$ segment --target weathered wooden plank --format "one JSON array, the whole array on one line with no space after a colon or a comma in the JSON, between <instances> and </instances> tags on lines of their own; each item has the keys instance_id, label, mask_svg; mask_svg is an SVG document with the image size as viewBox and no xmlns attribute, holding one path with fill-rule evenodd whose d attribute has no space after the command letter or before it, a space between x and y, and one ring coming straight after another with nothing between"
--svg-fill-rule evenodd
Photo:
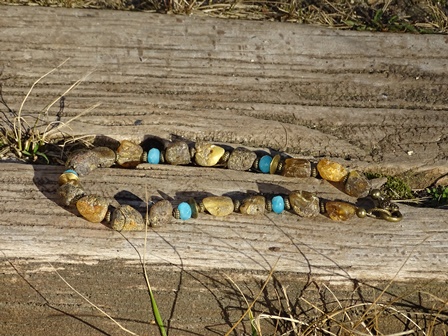
<instances>
[{"instance_id":1,"label":"weathered wooden plank","mask_svg":"<svg viewBox=\"0 0 448 336\"><path fill-rule=\"evenodd\" d=\"M230 21L140 13L12 7L0 7L0 67L6 101L17 110L25 94L36 79L70 56L69 62L37 86L24 108L24 114L34 116L82 75L95 70L76 90L66 95L65 121L99 101L103 105L70 125L72 134L101 134L117 139L143 140L148 134L168 138L172 135L286 151L295 155L340 157L349 166L394 173L413 170L423 187L447 173L448 138L446 132L448 43L445 36L372 34L266 22ZM290 298L307 296L311 281L354 286L339 297L351 298L356 289L360 300L374 300L380 289L391 280L398 282L385 299L393 300L429 279L436 279L428 291L443 296L447 257L447 209L425 209L403 206L404 221L396 224L368 219L337 223L322 217L307 221L291 214L250 217L234 214L221 220L204 215L189 222L176 221L164 228L149 231L147 261L153 286L173 335L224 333L243 314L242 297L222 274L228 272L252 299L272 266L276 264L276 283L288 287ZM0 249L3 253L1 269L0 320L9 334L47 335L49 330L67 335L92 334L117 334L117 330L58 280L46 261L54 263L69 281L136 332L147 333L149 309L137 250L143 251L145 233L119 234L100 224L90 224L56 203L56 180L63 167L0 163ZM302 189L316 191L322 197L348 199L326 182L313 179L293 180L280 177L202 168L161 166L135 170L103 169L83 178L86 189L144 209L145 195L171 197L174 203L196 196L253 190L266 192ZM285 299L274 309L281 287L270 288L256 311L284 312ZM411 300L421 307L433 307L419 296ZM58 111L57 105L48 111L50 122ZM318 287L309 294L315 298L323 293ZM293 308L300 312L304 304L298 299ZM238 333L250 330L247 323Z\"/></svg>"},{"instance_id":2,"label":"weathered wooden plank","mask_svg":"<svg viewBox=\"0 0 448 336\"><path fill-rule=\"evenodd\" d=\"M149 251L148 260L150 264L172 264L194 269L213 268L268 271L278 261L276 270L303 273L311 272L316 279L348 280L352 278L373 279L391 279L406 261L406 265L396 280L437 278L446 279L446 252L448 236L445 228L448 214L445 210L427 209L423 210L403 206L405 220L397 224L371 219L355 219L345 223L334 222L324 217L311 220L299 218L292 214L258 216L252 217L235 214L221 219L202 214L198 219L185 222L177 221L167 227L148 232ZM2 164L0 206L2 218L0 245L6 258L32 258L42 261L93 262L115 258L140 262L134 248L119 234L100 224L91 224L57 205L56 180L62 168L11 164ZM344 198L342 194L324 181L309 179L297 181L250 173L243 174L226 170L163 166L146 170L103 169L83 179L88 191L139 207L145 199L146 190L150 196L172 198L174 204L208 194L220 195L229 192L244 192L248 190L271 192L300 189L310 190L329 198ZM134 246L142 249L145 233L124 234Z\"/></svg>"},{"instance_id":3,"label":"weathered wooden plank","mask_svg":"<svg viewBox=\"0 0 448 336\"><path fill-rule=\"evenodd\" d=\"M2 7L1 35L3 78L7 78L5 92L9 102L16 108L33 81L66 58L71 58L67 65L35 89L36 94L26 106L26 112L35 113L82 75L94 69L94 73L75 91L67 95L66 120L96 102L102 102L102 106L72 125L72 133L106 134L116 138L132 137L140 141L148 134L168 137L173 134L195 139L202 139L267 147L313 156L328 155L374 162L395 167L395 172L432 165L443 168L438 177L447 173L446 162L448 146L445 132L447 103L447 47L446 36L378 34L336 31L321 28L264 22L227 21L195 17L178 17L139 13L50 9ZM50 114L58 112L55 107Z\"/></svg>"}]
</instances>

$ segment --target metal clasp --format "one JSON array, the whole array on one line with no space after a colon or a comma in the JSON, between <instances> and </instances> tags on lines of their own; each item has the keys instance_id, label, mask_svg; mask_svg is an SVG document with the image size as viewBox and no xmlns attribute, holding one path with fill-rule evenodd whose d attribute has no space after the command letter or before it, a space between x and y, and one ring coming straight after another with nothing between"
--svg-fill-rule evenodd
<instances>
[{"instance_id":1,"label":"metal clasp","mask_svg":"<svg viewBox=\"0 0 448 336\"><path fill-rule=\"evenodd\" d=\"M390 222L398 222L402 220L403 219L403 215L401 213L398 209L392 211L382 208L373 208L367 212L367 216L374 218L381 219L383 219Z\"/></svg>"},{"instance_id":2,"label":"metal clasp","mask_svg":"<svg viewBox=\"0 0 448 336\"><path fill-rule=\"evenodd\" d=\"M384 197L378 189L373 189L370 194L370 196L376 204L376 206L366 212L366 215L370 217L379 219L383 219L390 222L398 222L402 220L403 216L399 210L398 204L391 202L389 198Z\"/></svg>"}]
</instances>

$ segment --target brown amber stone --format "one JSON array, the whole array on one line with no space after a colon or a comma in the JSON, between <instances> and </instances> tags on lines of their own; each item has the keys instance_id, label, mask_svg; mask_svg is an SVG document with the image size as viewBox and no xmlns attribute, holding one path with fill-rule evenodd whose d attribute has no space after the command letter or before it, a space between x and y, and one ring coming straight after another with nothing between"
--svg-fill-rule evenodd
<instances>
[{"instance_id":1,"label":"brown amber stone","mask_svg":"<svg viewBox=\"0 0 448 336\"><path fill-rule=\"evenodd\" d=\"M221 147L205 142L197 142L195 146L195 160L198 165L208 167L216 165L224 154L225 150Z\"/></svg>"},{"instance_id":2,"label":"brown amber stone","mask_svg":"<svg viewBox=\"0 0 448 336\"><path fill-rule=\"evenodd\" d=\"M216 216L225 216L231 214L234 210L234 206L233 202L231 198L226 196L212 196L203 198L202 203L204 207L211 215Z\"/></svg>"},{"instance_id":3,"label":"brown amber stone","mask_svg":"<svg viewBox=\"0 0 448 336\"><path fill-rule=\"evenodd\" d=\"M266 205L266 201L265 197L261 196L249 196L243 200L239 209L242 214L255 215L259 215L264 214Z\"/></svg>"},{"instance_id":4,"label":"brown amber stone","mask_svg":"<svg viewBox=\"0 0 448 336\"><path fill-rule=\"evenodd\" d=\"M256 153L245 148L240 147L233 150L227 162L227 168L229 169L241 171L245 171L250 169L257 158L257 154Z\"/></svg>"},{"instance_id":5,"label":"brown amber stone","mask_svg":"<svg viewBox=\"0 0 448 336\"><path fill-rule=\"evenodd\" d=\"M301 178L310 177L311 175L311 165L310 161L303 159L293 158L289 158L285 160L283 164L283 168L281 174L282 175L286 177L296 177Z\"/></svg>"},{"instance_id":6,"label":"brown amber stone","mask_svg":"<svg viewBox=\"0 0 448 336\"><path fill-rule=\"evenodd\" d=\"M349 173L346 181L344 187L344 191L349 195L355 197L360 198L368 196L371 188L371 184L369 180L365 176L365 175L359 172L354 170Z\"/></svg>"},{"instance_id":7,"label":"brown amber stone","mask_svg":"<svg viewBox=\"0 0 448 336\"><path fill-rule=\"evenodd\" d=\"M320 212L319 202L319 198L310 192L304 191L294 191L289 194L289 202L291 207L297 215L308 218L317 216Z\"/></svg>"},{"instance_id":8,"label":"brown amber stone","mask_svg":"<svg viewBox=\"0 0 448 336\"><path fill-rule=\"evenodd\" d=\"M115 151L107 147L96 147L91 150L98 155L98 167L104 168L108 168L114 165L116 161L116 155Z\"/></svg>"},{"instance_id":9,"label":"brown amber stone","mask_svg":"<svg viewBox=\"0 0 448 336\"><path fill-rule=\"evenodd\" d=\"M157 202L150 208L149 215L149 222L151 227L160 227L165 225L171 222L173 210L171 203L167 200L162 200Z\"/></svg>"},{"instance_id":10,"label":"brown amber stone","mask_svg":"<svg viewBox=\"0 0 448 336\"><path fill-rule=\"evenodd\" d=\"M342 181L347 175L347 170L340 164L336 162L324 158L319 161L317 165L317 169L321 177L327 181L338 182Z\"/></svg>"},{"instance_id":11,"label":"brown amber stone","mask_svg":"<svg viewBox=\"0 0 448 336\"><path fill-rule=\"evenodd\" d=\"M65 183L58 188L58 193L61 198L62 204L66 206L70 206L75 204L79 199L86 195L85 191L82 188L78 182L78 184L70 183Z\"/></svg>"},{"instance_id":12,"label":"brown amber stone","mask_svg":"<svg viewBox=\"0 0 448 336\"><path fill-rule=\"evenodd\" d=\"M102 221L105 217L108 211L109 203L107 199L103 197L95 195L89 195L81 198L76 202L76 206L80 214L87 220L91 222L98 223Z\"/></svg>"},{"instance_id":13,"label":"brown amber stone","mask_svg":"<svg viewBox=\"0 0 448 336\"><path fill-rule=\"evenodd\" d=\"M134 168L141 163L142 153L143 155L143 150L141 146L127 140L123 140L120 145L116 152L117 156L117 164L125 168Z\"/></svg>"},{"instance_id":14,"label":"brown amber stone","mask_svg":"<svg viewBox=\"0 0 448 336\"><path fill-rule=\"evenodd\" d=\"M173 165L183 165L190 164L191 161L190 156L190 151L188 146L187 143L179 141L180 142L175 142L168 145L165 150L164 157L166 162Z\"/></svg>"},{"instance_id":15,"label":"brown amber stone","mask_svg":"<svg viewBox=\"0 0 448 336\"><path fill-rule=\"evenodd\" d=\"M145 229L145 222L141 214L135 209L129 205L121 205L113 211L110 222L111 228L117 231L141 231Z\"/></svg>"},{"instance_id":16,"label":"brown amber stone","mask_svg":"<svg viewBox=\"0 0 448 336\"><path fill-rule=\"evenodd\" d=\"M97 153L91 150L82 149L71 154L66 163L66 167L75 170L79 176L83 176L88 174L95 169L99 167L100 163L100 159Z\"/></svg>"},{"instance_id":17,"label":"brown amber stone","mask_svg":"<svg viewBox=\"0 0 448 336\"><path fill-rule=\"evenodd\" d=\"M349 219L353 217L356 213L356 208L355 206L348 203L336 201L329 201L325 203L325 210L328 215L330 219L337 221L344 221Z\"/></svg>"}]
</instances>

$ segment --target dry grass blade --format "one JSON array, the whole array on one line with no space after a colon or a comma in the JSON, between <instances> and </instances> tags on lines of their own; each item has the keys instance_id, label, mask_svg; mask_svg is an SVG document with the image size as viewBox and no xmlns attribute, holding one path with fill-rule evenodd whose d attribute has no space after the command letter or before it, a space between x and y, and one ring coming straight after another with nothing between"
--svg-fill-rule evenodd
<instances>
[{"instance_id":1,"label":"dry grass blade","mask_svg":"<svg viewBox=\"0 0 448 336\"><path fill-rule=\"evenodd\" d=\"M263 292L265 288L269 282L271 278L276 266L278 262L278 260L277 260L273 267L268 275L268 276L260 290L256 296L253 301L242 316L241 317L231 328L225 335L226 336L230 335L235 328L240 324L245 317L251 310Z\"/></svg>"},{"instance_id":2,"label":"dry grass blade","mask_svg":"<svg viewBox=\"0 0 448 336\"><path fill-rule=\"evenodd\" d=\"M92 302L86 297L81 293L78 291L64 279L56 269L50 262L49 264L50 266L62 281L73 291L93 307L96 309L108 318L114 323L121 329L127 333L133 335L137 336L139 335L129 330L124 327L112 317Z\"/></svg>"},{"instance_id":3,"label":"dry grass blade","mask_svg":"<svg viewBox=\"0 0 448 336\"><path fill-rule=\"evenodd\" d=\"M67 62L70 59L68 58L60 64L59 65L42 76L33 83L21 104L15 121L14 122L14 131L16 138L18 141L19 151L23 150L22 149L21 136L22 138L22 123L23 119L21 115L25 103L35 86L36 85L43 79L49 75L54 72Z\"/></svg>"}]
</instances>

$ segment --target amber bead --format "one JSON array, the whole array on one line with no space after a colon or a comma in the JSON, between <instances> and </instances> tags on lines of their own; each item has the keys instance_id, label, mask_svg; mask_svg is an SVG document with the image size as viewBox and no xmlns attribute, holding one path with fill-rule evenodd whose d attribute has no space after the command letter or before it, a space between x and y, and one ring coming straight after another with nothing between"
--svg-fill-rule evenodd
<instances>
[{"instance_id":1,"label":"amber bead","mask_svg":"<svg viewBox=\"0 0 448 336\"><path fill-rule=\"evenodd\" d=\"M112 214L110 221L111 228L117 231L141 231L145 229L145 222L140 212L135 209L129 205L122 205L113 210Z\"/></svg>"},{"instance_id":2,"label":"amber bead","mask_svg":"<svg viewBox=\"0 0 448 336\"><path fill-rule=\"evenodd\" d=\"M325 203L325 210L330 219L337 221L343 221L347 220L351 218L356 214L357 210L357 208L353 205L348 203L336 201L329 201Z\"/></svg>"},{"instance_id":3,"label":"amber bead","mask_svg":"<svg viewBox=\"0 0 448 336\"><path fill-rule=\"evenodd\" d=\"M94 195L89 195L81 198L76 202L76 206L80 214L87 220L91 222L98 223L102 221L105 217L107 213L109 205L109 201L105 198L100 196Z\"/></svg>"},{"instance_id":4,"label":"amber bead","mask_svg":"<svg viewBox=\"0 0 448 336\"><path fill-rule=\"evenodd\" d=\"M98 167L104 168L108 168L114 165L116 161L116 152L113 150L107 147L96 147L91 150L98 155Z\"/></svg>"},{"instance_id":5,"label":"amber bead","mask_svg":"<svg viewBox=\"0 0 448 336\"><path fill-rule=\"evenodd\" d=\"M66 163L66 167L75 170L79 176L83 176L88 174L92 171L99 167L101 161L97 153L91 150L84 149L75 152L70 155Z\"/></svg>"},{"instance_id":6,"label":"amber bead","mask_svg":"<svg viewBox=\"0 0 448 336\"><path fill-rule=\"evenodd\" d=\"M195 146L195 161L198 165L208 167L216 165L220 160L223 156L225 152L224 148L205 142L197 142Z\"/></svg>"},{"instance_id":7,"label":"amber bead","mask_svg":"<svg viewBox=\"0 0 448 336\"><path fill-rule=\"evenodd\" d=\"M59 195L61 199L61 203L66 206L68 206L75 205L77 201L81 198L86 195L85 191L83 189L78 182L78 184L69 183L65 183L58 188L58 195Z\"/></svg>"},{"instance_id":8,"label":"amber bead","mask_svg":"<svg viewBox=\"0 0 448 336\"><path fill-rule=\"evenodd\" d=\"M211 215L216 216L225 216L231 214L234 210L234 206L233 202L231 198L226 196L212 196L203 198L202 203L204 207Z\"/></svg>"},{"instance_id":9,"label":"amber bead","mask_svg":"<svg viewBox=\"0 0 448 336\"><path fill-rule=\"evenodd\" d=\"M317 169L321 177L327 181L338 182L342 181L347 175L347 170L340 164L336 162L324 158L319 161L317 165Z\"/></svg>"},{"instance_id":10,"label":"amber bead","mask_svg":"<svg viewBox=\"0 0 448 336\"><path fill-rule=\"evenodd\" d=\"M165 225L171 222L173 210L172 204L167 200L161 200L152 205L149 212L149 220L150 226L155 227L160 227Z\"/></svg>"},{"instance_id":11,"label":"amber bead","mask_svg":"<svg viewBox=\"0 0 448 336\"><path fill-rule=\"evenodd\" d=\"M121 142L119 147L116 152L117 158L116 163L122 167L127 168L134 168L141 163L142 159L143 150L141 146L127 140Z\"/></svg>"},{"instance_id":12,"label":"amber bead","mask_svg":"<svg viewBox=\"0 0 448 336\"><path fill-rule=\"evenodd\" d=\"M259 196L250 196L246 198L243 200L239 209L242 214L255 215L259 215L264 214L266 206L266 201L265 197L261 196L257 195Z\"/></svg>"},{"instance_id":13,"label":"amber bead","mask_svg":"<svg viewBox=\"0 0 448 336\"><path fill-rule=\"evenodd\" d=\"M348 195L359 198L368 196L371 188L371 184L369 180L365 176L365 175L359 172L354 170L349 173L345 182L344 190Z\"/></svg>"},{"instance_id":14,"label":"amber bead","mask_svg":"<svg viewBox=\"0 0 448 336\"><path fill-rule=\"evenodd\" d=\"M228 159L227 164L227 168L234 170L242 171L246 171L250 169L257 158L257 154L256 153L245 148L240 147L233 150Z\"/></svg>"},{"instance_id":15,"label":"amber bead","mask_svg":"<svg viewBox=\"0 0 448 336\"><path fill-rule=\"evenodd\" d=\"M188 146L186 142L178 141L180 142L175 142L168 145L165 150L164 157L165 161L170 164L175 165L183 165L190 164L191 160L190 151Z\"/></svg>"},{"instance_id":16,"label":"amber bead","mask_svg":"<svg viewBox=\"0 0 448 336\"><path fill-rule=\"evenodd\" d=\"M296 214L302 217L306 217L308 218L317 216L320 212L319 202L319 198L311 192L303 191L294 191L290 193L288 198L290 206Z\"/></svg>"},{"instance_id":17,"label":"amber bead","mask_svg":"<svg viewBox=\"0 0 448 336\"><path fill-rule=\"evenodd\" d=\"M311 165L310 161L303 159L293 158L289 158L284 161L283 166L281 173L281 175L282 175L286 177L296 177L301 178L310 177L311 175Z\"/></svg>"}]
</instances>

